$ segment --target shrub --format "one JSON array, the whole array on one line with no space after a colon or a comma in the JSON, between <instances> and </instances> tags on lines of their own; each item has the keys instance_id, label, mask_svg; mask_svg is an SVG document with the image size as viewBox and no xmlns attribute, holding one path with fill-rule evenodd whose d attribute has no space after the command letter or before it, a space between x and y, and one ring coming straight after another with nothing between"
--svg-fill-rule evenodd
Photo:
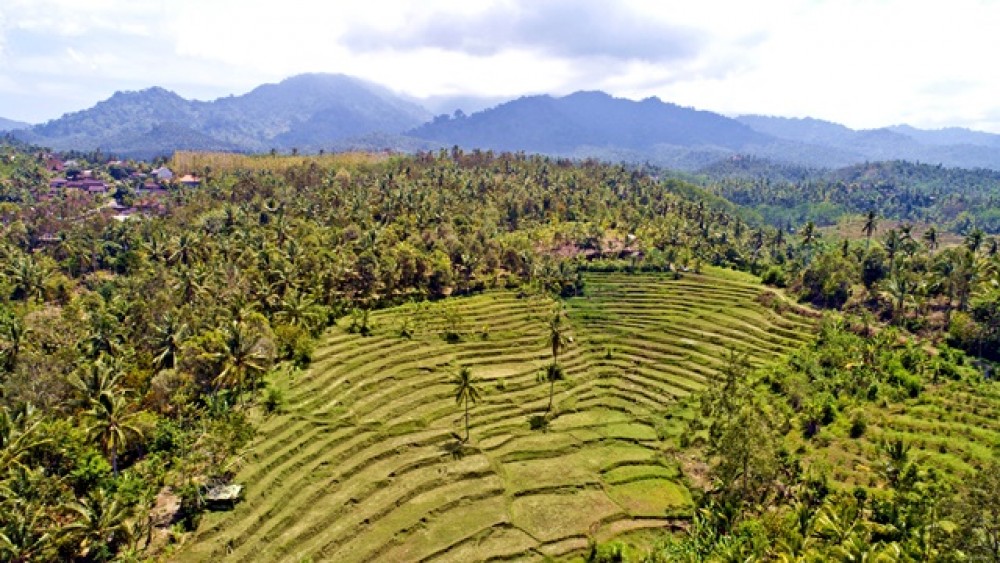
<instances>
[{"instance_id":1,"label":"shrub","mask_svg":"<svg viewBox=\"0 0 1000 563\"><path fill-rule=\"evenodd\" d=\"M266 412L269 413L279 412L284 404L284 394L282 390L273 386L269 386L266 391L262 404Z\"/></svg>"},{"instance_id":2,"label":"shrub","mask_svg":"<svg viewBox=\"0 0 1000 563\"><path fill-rule=\"evenodd\" d=\"M772 266L762 275L762 282L767 285L771 285L776 287L783 288L787 286L787 276L784 270L780 267L776 266Z\"/></svg>"},{"instance_id":3,"label":"shrub","mask_svg":"<svg viewBox=\"0 0 1000 563\"><path fill-rule=\"evenodd\" d=\"M866 430L867 424L864 415L861 413L857 413L852 417L851 426L850 424L849 434L852 439L860 438Z\"/></svg>"},{"instance_id":4,"label":"shrub","mask_svg":"<svg viewBox=\"0 0 1000 563\"><path fill-rule=\"evenodd\" d=\"M531 430L535 431L540 430L544 432L548 430L550 420L544 415L532 415L529 419L529 426Z\"/></svg>"}]
</instances>

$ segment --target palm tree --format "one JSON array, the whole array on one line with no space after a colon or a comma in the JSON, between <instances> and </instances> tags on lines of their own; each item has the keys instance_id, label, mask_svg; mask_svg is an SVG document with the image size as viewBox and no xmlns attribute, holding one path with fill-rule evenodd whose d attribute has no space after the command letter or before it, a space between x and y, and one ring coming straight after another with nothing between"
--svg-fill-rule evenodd
<instances>
[{"instance_id":1,"label":"palm tree","mask_svg":"<svg viewBox=\"0 0 1000 563\"><path fill-rule=\"evenodd\" d=\"M561 324L562 316L562 312L558 307L553 310L549 323L549 335L548 340L551 347L554 365L558 363L558 357L559 353L569 340Z\"/></svg>"},{"instance_id":2,"label":"palm tree","mask_svg":"<svg viewBox=\"0 0 1000 563\"><path fill-rule=\"evenodd\" d=\"M931 255L933 256L934 251L939 247L939 240L938 233L935 227L931 226L923 233L922 238Z\"/></svg>"},{"instance_id":3,"label":"palm tree","mask_svg":"<svg viewBox=\"0 0 1000 563\"><path fill-rule=\"evenodd\" d=\"M180 321L168 312L154 329L154 351L157 355L154 359L154 366L159 369L169 369L174 367L183 342L188 332L188 325Z\"/></svg>"},{"instance_id":4,"label":"palm tree","mask_svg":"<svg viewBox=\"0 0 1000 563\"><path fill-rule=\"evenodd\" d=\"M47 269L30 255L18 253L13 260L6 267L7 280L12 289L10 297L15 300L26 300L36 299L41 302L44 298L44 283L49 273Z\"/></svg>"},{"instance_id":5,"label":"palm tree","mask_svg":"<svg viewBox=\"0 0 1000 563\"><path fill-rule=\"evenodd\" d=\"M890 229L886 234L884 245L885 250L890 260L890 270L895 270L896 262L896 258L902 246L902 240L895 229Z\"/></svg>"},{"instance_id":6,"label":"palm tree","mask_svg":"<svg viewBox=\"0 0 1000 563\"><path fill-rule=\"evenodd\" d=\"M545 370L539 376L539 381L550 383L550 391L548 404L546 409L546 413L550 413L552 408L554 397L554 384L555 382L564 378L562 367L554 362L548 365Z\"/></svg>"},{"instance_id":7,"label":"palm tree","mask_svg":"<svg viewBox=\"0 0 1000 563\"><path fill-rule=\"evenodd\" d=\"M459 371L452 381L455 388L455 396L456 404L462 404L464 401L465 411L465 429L466 433L463 442L468 442L470 436L469 431L469 402L476 403L480 397L480 392L477 386L478 382L472 377L471 372L468 367L463 366Z\"/></svg>"},{"instance_id":8,"label":"palm tree","mask_svg":"<svg viewBox=\"0 0 1000 563\"><path fill-rule=\"evenodd\" d=\"M109 456L114 473L118 474L118 454L124 450L133 437L141 436L142 432L135 424L135 415L129 412L127 400L123 394L113 391L109 391L101 394L97 399L92 402L91 409L84 413L84 417L89 423L88 432L92 438L98 442L105 454Z\"/></svg>"},{"instance_id":9,"label":"palm tree","mask_svg":"<svg viewBox=\"0 0 1000 563\"><path fill-rule=\"evenodd\" d=\"M802 239L802 246L807 250L806 259L807 263L811 261L812 248L816 243L818 239L818 234L815 225L813 221L808 221L801 231L800 236Z\"/></svg>"},{"instance_id":10,"label":"palm tree","mask_svg":"<svg viewBox=\"0 0 1000 563\"><path fill-rule=\"evenodd\" d=\"M106 546L112 553L116 552L118 547L132 540L132 529L128 521L131 516L131 510L113 497L109 497L102 489L96 488L90 492L88 498L69 504L68 508L75 516L75 520L61 528L63 532L79 545L78 553L85 555Z\"/></svg>"},{"instance_id":11,"label":"palm tree","mask_svg":"<svg viewBox=\"0 0 1000 563\"><path fill-rule=\"evenodd\" d=\"M889 294L893 297L895 305L893 315L897 323L901 323L905 315L905 307L907 298L911 296L915 288L915 284L910 280L909 276L897 269L885 282L885 287Z\"/></svg>"},{"instance_id":12,"label":"palm tree","mask_svg":"<svg viewBox=\"0 0 1000 563\"><path fill-rule=\"evenodd\" d=\"M89 407L105 393L112 393L116 389L121 371L117 361L113 358L102 353L95 361L83 365L68 377L68 382L80 395L80 403L84 408Z\"/></svg>"},{"instance_id":13,"label":"palm tree","mask_svg":"<svg viewBox=\"0 0 1000 563\"><path fill-rule=\"evenodd\" d=\"M871 238L877 229L878 223L878 217L874 209L872 209L867 214L865 223L863 226L862 230L866 236L866 252L869 248Z\"/></svg>"},{"instance_id":14,"label":"palm tree","mask_svg":"<svg viewBox=\"0 0 1000 563\"><path fill-rule=\"evenodd\" d=\"M967 248L974 253L978 252L985 238L985 234L980 228L975 228L964 238L964 243Z\"/></svg>"},{"instance_id":15,"label":"palm tree","mask_svg":"<svg viewBox=\"0 0 1000 563\"><path fill-rule=\"evenodd\" d=\"M0 475L21 464L21 457L37 446L50 442L50 440L39 436L41 420L34 416L34 409L28 405L17 411L12 411L6 407L0 407Z\"/></svg>"},{"instance_id":16,"label":"palm tree","mask_svg":"<svg viewBox=\"0 0 1000 563\"><path fill-rule=\"evenodd\" d=\"M21 349L26 337L31 331L17 315L12 315L8 318L0 321L0 367L7 371L12 371L16 365Z\"/></svg>"},{"instance_id":17,"label":"palm tree","mask_svg":"<svg viewBox=\"0 0 1000 563\"><path fill-rule=\"evenodd\" d=\"M215 379L215 383L217 391L223 387L233 387L241 395L247 384L265 373L269 368L273 358L264 345L264 337L251 329L246 323L234 320L225 330L225 349L220 358L222 367Z\"/></svg>"}]
</instances>

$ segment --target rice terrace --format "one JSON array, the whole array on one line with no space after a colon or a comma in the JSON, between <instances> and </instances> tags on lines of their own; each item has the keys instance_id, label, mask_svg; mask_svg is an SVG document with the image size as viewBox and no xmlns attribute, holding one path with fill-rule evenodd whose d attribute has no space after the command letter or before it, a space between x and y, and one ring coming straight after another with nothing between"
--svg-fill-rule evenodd
<instances>
[{"instance_id":1,"label":"rice terrace","mask_svg":"<svg viewBox=\"0 0 1000 563\"><path fill-rule=\"evenodd\" d=\"M546 414L551 384L538 378L552 360L549 323L555 303L550 297L497 289L479 295L404 305L371 313L362 334L345 319L327 332L310 368L287 383L285 408L265 421L237 479L250 485L246 500L232 511L206 514L194 538L178 553L179 559L250 561L416 561L529 560L582 554L591 539L640 538L647 529L680 527L694 508L677 460L669 454L684 428L672 414L683 415L682 399L712 383L730 350L745 351L753 364L773 360L811 337L817 320L794 306L764 305L783 298L746 275L712 268L701 274L586 273L586 295L565 300L565 343L557 356L564 378L553 382L552 416L546 428L530 428L531 417ZM461 443L464 410L455 402L454 374L466 366L478 386L479 400L470 406L469 442Z\"/></svg>"}]
</instances>

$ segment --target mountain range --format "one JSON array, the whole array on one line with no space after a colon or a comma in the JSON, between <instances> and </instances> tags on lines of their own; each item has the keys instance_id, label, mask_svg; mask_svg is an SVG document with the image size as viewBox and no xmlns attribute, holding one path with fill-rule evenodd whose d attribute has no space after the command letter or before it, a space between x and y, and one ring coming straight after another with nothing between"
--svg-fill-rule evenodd
<instances>
[{"instance_id":1,"label":"mountain range","mask_svg":"<svg viewBox=\"0 0 1000 563\"><path fill-rule=\"evenodd\" d=\"M956 167L1000 169L1000 135L955 128L926 131L905 125L859 131L828 121L748 115L733 118L649 98L639 101L617 98L602 92L584 91L560 97L545 95L527 96L496 104L501 98L435 98L424 101L438 111L450 104L471 109L485 108L467 115L460 109L435 117L417 101L394 93L385 87L348 76L333 74L306 74L258 87L246 94L207 101L188 100L159 86L136 92L119 92L92 107L34 126L0 120L0 130L22 128L13 134L24 141L61 150L95 150L126 156L147 158L181 149L251 152L366 149L429 150L457 145L469 149L535 152L560 156L646 162L682 169L696 169L737 153L803 166L838 167L866 161L900 159Z\"/></svg>"}]
</instances>

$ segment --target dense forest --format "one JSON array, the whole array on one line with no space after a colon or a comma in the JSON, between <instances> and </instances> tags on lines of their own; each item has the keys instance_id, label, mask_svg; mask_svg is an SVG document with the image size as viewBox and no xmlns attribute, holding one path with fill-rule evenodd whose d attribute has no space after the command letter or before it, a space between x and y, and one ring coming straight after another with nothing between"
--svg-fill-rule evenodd
<instances>
[{"instance_id":1,"label":"dense forest","mask_svg":"<svg viewBox=\"0 0 1000 563\"><path fill-rule=\"evenodd\" d=\"M347 316L361 333L373 308L508 287L566 297L586 292L584 270L664 271L680 276L708 265L747 270L816 308L845 310L830 316L815 343L783 364L753 373L736 357L720 387L697 399L700 415L691 419L694 451L704 451L718 486L706 495L684 538L668 538L648 556L653 560L776 557L779 549L818 560L893 553L904 558L997 557L997 516L968 508L1000 505L997 466L983 467L979 479L962 486L908 460L904 444L892 455L883 480L850 492L801 469L808 464L776 444L795 426L810 439L860 405L903 400L941 381L978 386L1000 356L1000 297L997 246L988 214L997 194L994 184L949 195L935 173L901 180L843 180L808 184L825 201L854 213L872 209L865 241L825 241L810 221L793 234L746 220L720 195L769 217L762 204L788 209L813 203L790 185L760 180L723 180L706 189L618 165L455 149L412 156L348 154L305 158L178 153L170 166L205 178L200 188L172 187L157 211L125 220L114 219L102 200L64 192L46 199L48 174L38 149L7 144L0 153L0 257L0 558L20 561L142 559L149 544L149 509L165 485L181 493L181 532L197 525L203 485L225 481L254 430L253 410L273 408L282 398L266 383L310 364L317 339L334 322ZM877 223L882 215L939 222L966 235L963 245L941 249L933 229L916 238L908 226L883 232ZM926 169L891 162L873 169L916 175ZM594 544L592 560L615 558L617 546ZM77 155L99 174L109 174L100 155ZM859 355L871 358L863 371L850 367ZM114 192L119 201L132 196L128 185Z\"/></svg>"},{"instance_id":2,"label":"dense forest","mask_svg":"<svg viewBox=\"0 0 1000 563\"><path fill-rule=\"evenodd\" d=\"M835 224L842 216L876 211L881 216L901 221L932 223L943 229L964 235L976 228L992 234L1000 233L1000 172L983 169L963 169L899 161L865 163L834 170L821 170L781 164L748 155L721 160L700 170L697 175L718 195L755 211L770 224L787 228L813 221L819 226Z\"/></svg>"}]
</instances>

